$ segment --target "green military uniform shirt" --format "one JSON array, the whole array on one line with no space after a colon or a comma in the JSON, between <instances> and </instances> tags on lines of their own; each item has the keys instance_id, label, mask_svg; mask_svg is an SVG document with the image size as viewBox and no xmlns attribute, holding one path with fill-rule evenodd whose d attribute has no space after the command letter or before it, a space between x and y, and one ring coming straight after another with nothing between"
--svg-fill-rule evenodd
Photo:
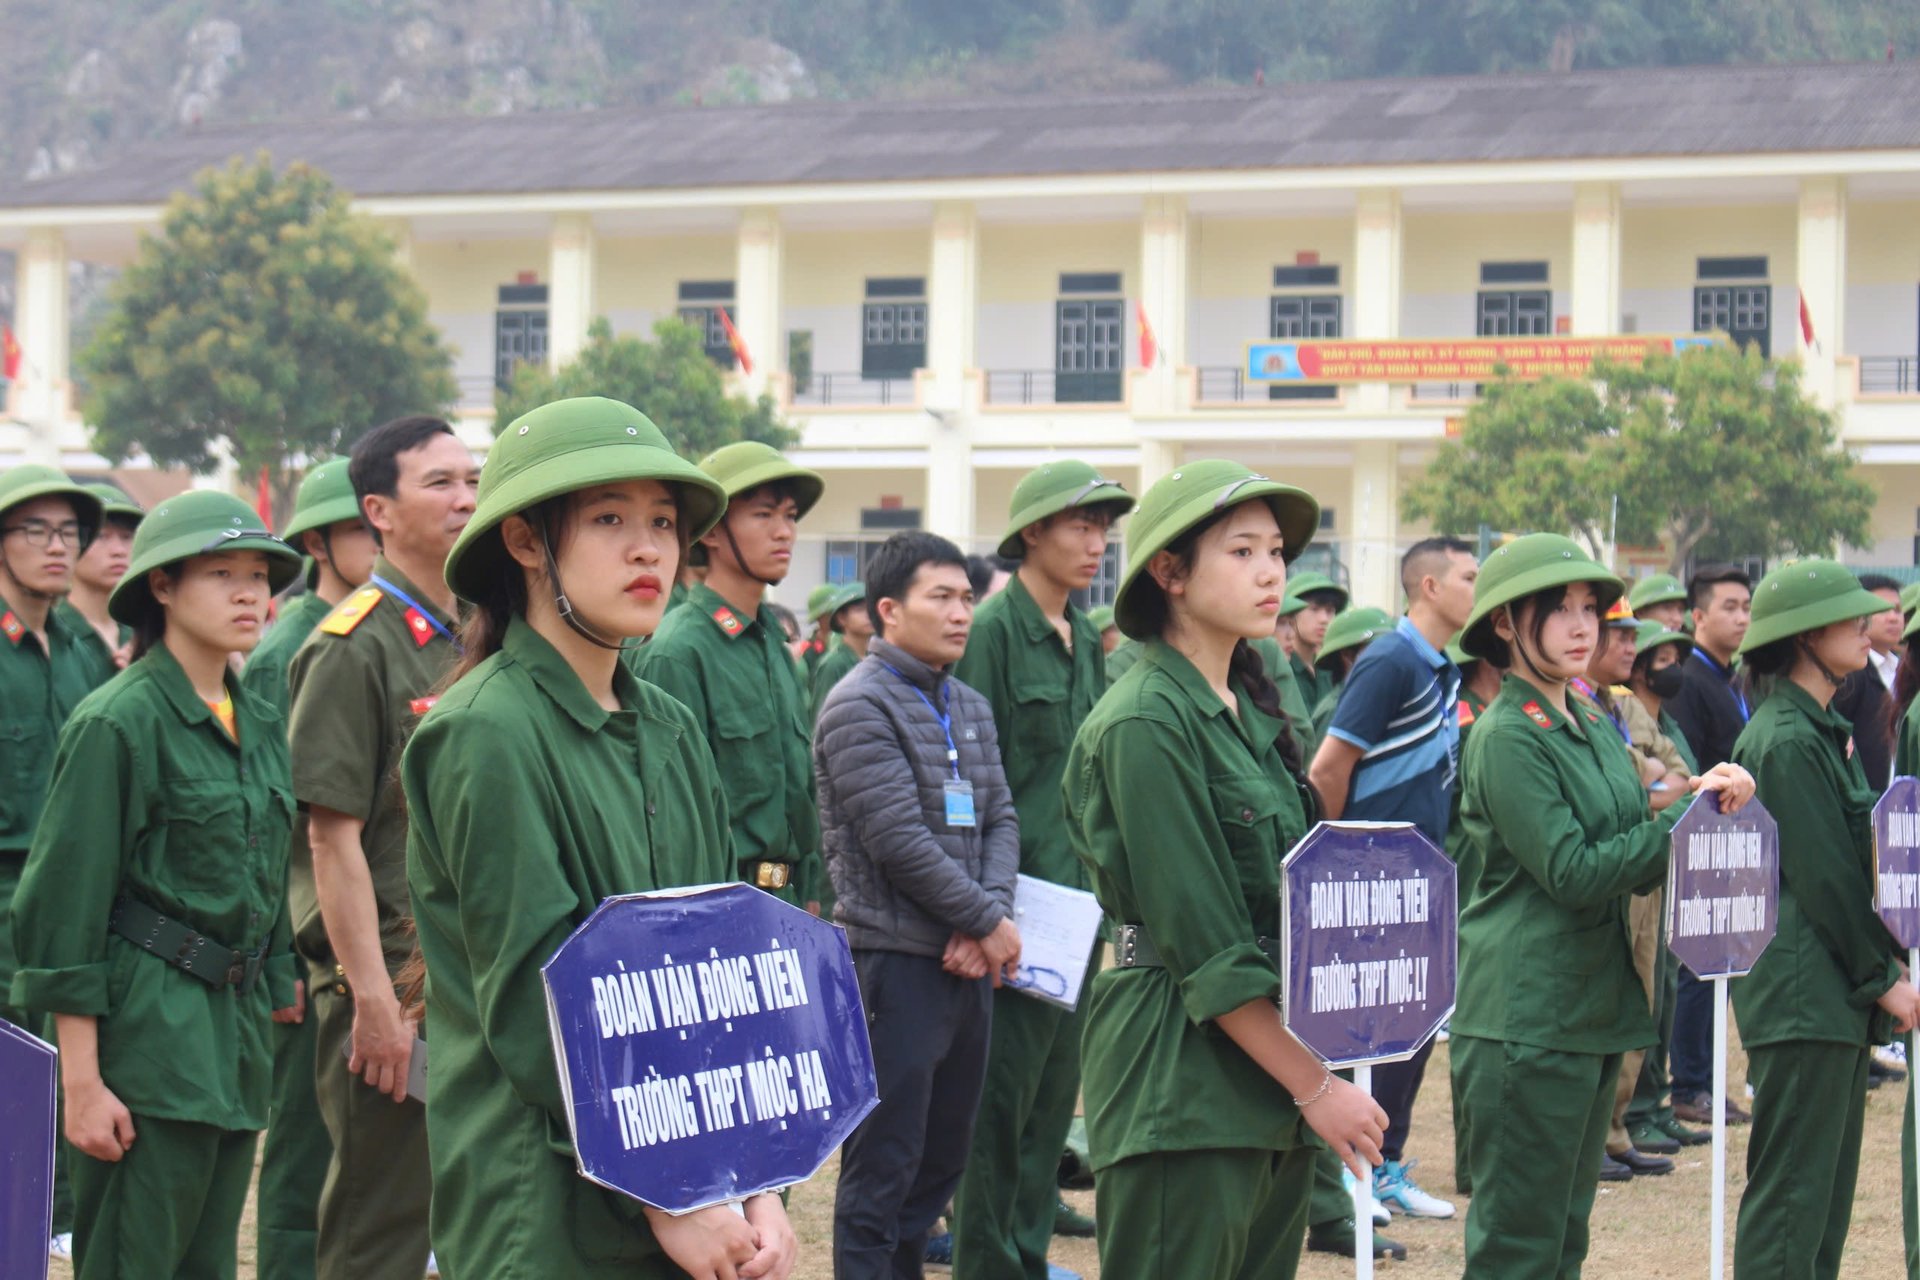
<instances>
[{"instance_id":1,"label":"green military uniform shirt","mask_svg":"<svg viewBox=\"0 0 1920 1280\"><path fill-rule=\"evenodd\" d=\"M23 856L32 843L51 773L57 737L70 714L95 686L93 668L82 648L80 634L55 610L48 616L45 632L47 648L0 599L0 858Z\"/></svg>"},{"instance_id":2,"label":"green military uniform shirt","mask_svg":"<svg viewBox=\"0 0 1920 1280\"><path fill-rule=\"evenodd\" d=\"M1280 998L1279 969L1260 941L1280 936L1279 861L1309 827L1304 787L1287 773L1277 744L1283 722L1260 712L1240 690L1237 716L1226 708L1189 660L1156 638L1143 646L1143 658L1096 706L1075 737L1064 780L1069 834L1110 922L1143 924L1165 967L1108 968L1093 978L1082 1060L1091 1152L1098 1168L1149 1152L1224 1148L1287 1149L1307 1141L1300 1115L1287 1093L1213 1022L1250 1001Z\"/></svg>"},{"instance_id":3,"label":"green military uniform shirt","mask_svg":"<svg viewBox=\"0 0 1920 1280\"><path fill-rule=\"evenodd\" d=\"M427 716L405 753L402 776L412 817L408 868L428 976L427 1035L433 1049L427 1117L435 1183L459 1193L434 1196L432 1235L448 1274L591 1277L680 1276L657 1248L636 1202L577 1176L565 1100L555 1069L540 967L606 896L731 879L733 868L725 795L699 727L684 706L622 669L614 673L619 712L602 708L552 646L521 619L514 619L499 650L460 680Z\"/></svg>"},{"instance_id":4,"label":"green military uniform shirt","mask_svg":"<svg viewBox=\"0 0 1920 1280\"><path fill-rule=\"evenodd\" d=\"M690 709L711 747L728 799L738 877L751 881L754 865L764 860L794 863L790 884L782 896L799 903L818 900L822 891L819 827L810 762L810 733L800 675L773 612L763 604L752 619L741 618L718 593L703 584L691 590L686 607L668 613L650 642L625 657L635 675L665 690Z\"/></svg>"},{"instance_id":5,"label":"green military uniform shirt","mask_svg":"<svg viewBox=\"0 0 1920 1280\"><path fill-rule=\"evenodd\" d=\"M1276 637L1266 636L1250 642L1262 660L1264 668L1278 690L1280 704L1305 759L1310 762L1316 743L1313 733L1313 715L1305 700L1288 657L1282 650Z\"/></svg>"},{"instance_id":6,"label":"green military uniform shirt","mask_svg":"<svg viewBox=\"0 0 1920 1280\"><path fill-rule=\"evenodd\" d=\"M1460 806L1464 787L1456 784L1450 792L1450 815L1444 852L1459 866L1460 882L1463 886L1469 876L1463 856L1468 844L1465 828L1460 819ZM1456 714L1459 726L1459 752L1463 768L1466 748L1471 728L1486 711L1488 703L1463 685L1456 706Z\"/></svg>"},{"instance_id":7,"label":"green military uniform shirt","mask_svg":"<svg viewBox=\"0 0 1920 1280\"><path fill-rule=\"evenodd\" d=\"M1319 744L1325 737L1337 709L1342 683L1334 686L1314 707L1311 718L1312 741L1316 750Z\"/></svg>"},{"instance_id":8,"label":"green military uniform shirt","mask_svg":"<svg viewBox=\"0 0 1920 1280\"><path fill-rule=\"evenodd\" d=\"M241 1130L260 1130L267 1123L272 1061L269 1012L293 1004L294 967L285 899L288 833L294 812L283 723L273 709L246 695L229 675L239 740L230 739L165 646L158 646L78 707L61 738L47 808L11 912L22 966L13 983L13 1001L32 1011L97 1016L101 1077L133 1114ZM115 899L128 896L235 950L269 949L263 980L245 997L231 987L217 989L111 932L106 924Z\"/></svg>"},{"instance_id":9,"label":"green military uniform shirt","mask_svg":"<svg viewBox=\"0 0 1920 1280\"><path fill-rule=\"evenodd\" d=\"M1333 690L1334 680L1330 671L1320 669L1314 664L1307 661L1301 654L1295 653L1289 657L1289 663L1305 704L1309 707L1315 707Z\"/></svg>"},{"instance_id":10,"label":"green military uniform shirt","mask_svg":"<svg viewBox=\"0 0 1920 1280\"><path fill-rule=\"evenodd\" d=\"M87 665L92 687L99 687L121 670L112 650L93 626L69 600L63 599L55 603L52 611L67 631L76 638L76 643ZM117 645L124 646L132 640L132 628L117 623Z\"/></svg>"},{"instance_id":11,"label":"green military uniform shirt","mask_svg":"<svg viewBox=\"0 0 1920 1280\"><path fill-rule=\"evenodd\" d=\"M1798 686L1780 679L1739 736L1732 758L1755 776L1758 797L1779 826L1780 886L1777 933L1749 975L1730 984L1743 1042L1754 1047L1793 1041L1825 1041L1856 1046L1882 1043L1890 1037L1890 1025L1876 1027L1877 1000L1899 978L1899 950L1875 912L1871 810L1877 798L1849 744L1853 726L1845 716L1819 705Z\"/></svg>"},{"instance_id":12,"label":"green military uniform shirt","mask_svg":"<svg viewBox=\"0 0 1920 1280\"><path fill-rule=\"evenodd\" d=\"M1600 711L1569 696L1570 715L1563 715L1518 677L1507 676L1498 695L1474 723L1463 768L1461 818L1471 848L1461 860L1458 1005L1452 1021L1453 1033L1567 1052L1604 1055L1652 1045L1657 1039L1645 993L1633 966L1627 901L1664 883L1673 825L1689 806L1682 800L1653 817L1626 742Z\"/></svg>"},{"instance_id":13,"label":"green military uniform shirt","mask_svg":"<svg viewBox=\"0 0 1920 1280\"><path fill-rule=\"evenodd\" d=\"M1143 651L1142 643L1129 637L1121 640L1112 651L1105 655L1105 664L1107 683L1110 688L1137 663Z\"/></svg>"},{"instance_id":14,"label":"green military uniform shirt","mask_svg":"<svg viewBox=\"0 0 1920 1280\"><path fill-rule=\"evenodd\" d=\"M820 710L833 687L857 666L861 658L844 640L836 637L835 642L818 664L809 678L811 719L817 723Z\"/></svg>"},{"instance_id":15,"label":"green military uniform shirt","mask_svg":"<svg viewBox=\"0 0 1920 1280\"><path fill-rule=\"evenodd\" d=\"M294 656L289 669L292 711L289 729L295 795L303 807L318 805L365 821L361 842L371 877L384 952L390 973L406 961L413 949L405 868L407 816L400 788L393 784L402 750L439 684L458 658L454 643L431 626L434 620L451 630L455 620L437 611L420 590L381 555L372 572L412 599L417 609L369 583L332 610ZM332 967L332 954L317 907L295 923L297 948L311 963Z\"/></svg>"},{"instance_id":16,"label":"green military uniform shirt","mask_svg":"<svg viewBox=\"0 0 1920 1280\"><path fill-rule=\"evenodd\" d=\"M1690 775L1698 775L1700 771L1698 759L1679 724L1663 706L1658 718L1659 729L1673 745L1687 766Z\"/></svg>"},{"instance_id":17,"label":"green military uniform shirt","mask_svg":"<svg viewBox=\"0 0 1920 1280\"><path fill-rule=\"evenodd\" d=\"M1007 586L979 606L963 657L954 667L954 675L989 700L1000 738L1002 759L1020 827L1020 871L1040 879L1081 889L1088 888L1087 872L1071 849L1061 797L1061 782L1074 733L1107 689L1099 634L1083 612L1069 604L1067 614L1073 640L1071 653L1016 573Z\"/></svg>"},{"instance_id":18,"label":"green military uniform shirt","mask_svg":"<svg viewBox=\"0 0 1920 1280\"><path fill-rule=\"evenodd\" d=\"M314 629L334 608L314 592L310 590L283 603L275 623L248 657L242 672L242 686L251 694L271 703L285 716L290 715L289 669L294 656Z\"/></svg>"}]
</instances>

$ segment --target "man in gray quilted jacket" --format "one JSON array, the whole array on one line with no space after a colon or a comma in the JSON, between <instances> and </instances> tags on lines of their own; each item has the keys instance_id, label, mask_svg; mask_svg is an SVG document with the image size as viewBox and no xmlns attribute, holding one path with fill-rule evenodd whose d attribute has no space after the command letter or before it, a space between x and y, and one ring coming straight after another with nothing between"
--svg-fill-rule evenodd
<instances>
[{"instance_id":1,"label":"man in gray quilted jacket","mask_svg":"<svg viewBox=\"0 0 1920 1280\"><path fill-rule=\"evenodd\" d=\"M1021 950L1012 908L1019 861L1018 827L988 702L948 673L965 649L974 607L964 557L955 545L932 534L898 533L875 552L866 574L867 606L877 633L865 657L822 705L813 745L824 851L837 896L835 918L847 931L867 1017L881 1102L843 1147L835 1210L834 1257L836 1280L884 1280L921 1275L924 1238L957 1186L967 1156L987 1060L993 988L1013 969Z\"/></svg>"}]
</instances>

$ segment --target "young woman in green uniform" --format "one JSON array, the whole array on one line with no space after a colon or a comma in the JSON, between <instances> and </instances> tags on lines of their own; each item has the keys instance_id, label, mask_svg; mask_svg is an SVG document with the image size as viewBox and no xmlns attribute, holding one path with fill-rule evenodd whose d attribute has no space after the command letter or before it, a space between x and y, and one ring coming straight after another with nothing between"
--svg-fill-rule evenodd
<instances>
[{"instance_id":1,"label":"young woman in green uniform","mask_svg":"<svg viewBox=\"0 0 1920 1280\"><path fill-rule=\"evenodd\" d=\"M62 733L45 811L11 913L22 964L12 987L16 1003L54 1017L59 1043L76 1226L73 1259L80 1280L141 1275L233 1277L237 1231L253 1167L256 1133L266 1125L272 1064L269 1022L302 1016L286 907L287 841L294 808L284 726L273 710L242 692L227 657L257 644L272 594L298 573L299 559L238 497L202 490L171 499L147 517L133 540L128 570L109 598L112 617L135 630L130 666L80 703Z\"/></svg>"},{"instance_id":2,"label":"young woman in green uniform","mask_svg":"<svg viewBox=\"0 0 1920 1280\"><path fill-rule=\"evenodd\" d=\"M1311 496L1225 460L1192 462L1156 483L1142 501L1127 535L1127 567L1114 608L1120 629L1143 644L1141 660L1102 698L1076 734L1064 777L1069 835L1112 927L1118 964L1092 979L1083 1078L1104 1280L1177 1276L1187 1280L1290 1277L1298 1267L1317 1132L1357 1173L1378 1162L1386 1116L1370 1098L1330 1073L1282 1024L1278 964L1280 858L1310 827L1312 802L1300 753L1249 641L1272 633L1289 562L1310 542L1319 514Z\"/></svg>"},{"instance_id":3,"label":"young woman in green uniform","mask_svg":"<svg viewBox=\"0 0 1920 1280\"><path fill-rule=\"evenodd\" d=\"M1735 1249L1735 1277L1838 1277L1859 1164L1870 1049L1920 1021L1920 993L1904 973L1898 948L1875 914L1871 810L1877 798L1851 746L1852 724L1829 705L1844 676L1866 667L1870 647L1866 621L1888 605L1836 562L1816 559L1790 563L1769 573L1754 590L1751 624L1739 653L1762 696L1733 753L1757 778L1759 796L1779 825L1780 885L1777 934L1749 975L1730 985L1756 1097Z\"/></svg>"},{"instance_id":4,"label":"young woman in green uniform","mask_svg":"<svg viewBox=\"0 0 1920 1280\"><path fill-rule=\"evenodd\" d=\"M675 454L645 415L612 399L584 398L557 401L528 413L501 433L483 472L476 510L446 561L447 584L474 607L462 635L464 659L408 744L401 769L410 815L408 878L427 975L426 1036L433 1048L427 1114L434 1183L431 1236L446 1280L526 1280L531 1277L786 1277L798 1248L777 1195L673 1217L590 1183L576 1173L539 967L608 895L735 879L725 797L706 742L686 708L624 668L620 649L658 626L688 541L711 528L726 504L721 486Z\"/></svg>"},{"instance_id":5,"label":"young woman in green uniform","mask_svg":"<svg viewBox=\"0 0 1920 1280\"><path fill-rule=\"evenodd\" d=\"M1467 1172L1474 1195L1465 1226L1467 1276L1578 1276L1623 1053L1655 1043L1651 1012L1631 955L1627 913L1631 895L1664 882L1672 827L1686 803L1650 817L1646 793L1623 738L1594 707L1568 699L1568 682L1583 673L1602 638L1601 617L1623 585L1565 536L1532 533L1498 549L1483 564L1460 647L1508 669L1500 692L1475 723L1464 754L1461 815L1468 842L1460 859L1459 985L1450 1043L1456 1095L1464 1117ZM1753 780L1737 766L1720 764L1688 785L1717 791L1729 811L1751 798Z\"/></svg>"}]
</instances>

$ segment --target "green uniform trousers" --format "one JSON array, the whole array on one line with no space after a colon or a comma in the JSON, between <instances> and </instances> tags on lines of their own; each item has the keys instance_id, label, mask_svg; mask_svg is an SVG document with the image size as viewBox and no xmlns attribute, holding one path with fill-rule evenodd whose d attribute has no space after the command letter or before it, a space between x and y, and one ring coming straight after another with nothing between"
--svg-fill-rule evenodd
<instances>
[{"instance_id":1,"label":"green uniform trousers","mask_svg":"<svg viewBox=\"0 0 1920 1280\"><path fill-rule=\"evenodd\" d=\"M1470 1131L1462 1079L1457 1071L1450 1070L1449 1079L1454 1139L1454 1183L1456 1191L1462 1195L1470 1195L1473 1189L1469 1163Z\"/></svg>"},{"instance_id":2,"label":"green uniform trousers","mask_svg":"<svg viewBox=\"0 0 1920 1280\"><path fill-rule=\"evenodd\" d=\"M1450 1043L1453 1073L1470 1122L1467 1157L1474 1191L1465 1226L1466 1277L1579 1278L1589 1243L1589 1219L1596 1195L1599 1165L1613 1106L1621 1055L1568 1052L1455 1034Z\"/></svg>"},{"instance_id":3,"label":"green uniform trousers","mask_svg":"<svg viewBox=\"0 0 1920 1280\"><path fill-rule=\"evenodd\" d=\"M1646 1051L1627 1116L1628 1130L1650 1123L1663 1124L1673 1121L1670 1077L1668 1067L1679 973L1679 959L1663 944L1659 949L1660 960L1654 990L1654 1019L1659 1039L1655 1046Z\"/></svg>"},{"instance_id":4,"label":"green uniform trousers","mask_svg":"<svg viewBox=\"0 0 1920 1280\"><path fill-rule=\"evenodd\" d=\"M973 1280L1045 1280L1058 1196L1057 1172L1078 1099L1080 1080L1080 1043L1087 1004L1085 991L1078 1010L1068 1011L1006 987L994 992L989 1055L966 1168L955 1195L952 1222L956 1272Z\"/></svg>"},{"instance_id":5,"label":"green uniform trousers","mask_svg":"<svg viewBox=\"0 0 1920 1280\"><path fill-rule=\"evenodd\" d=\"M333 1149L318 1207L315 1275L321 1280L420 1280L428 1258L431 1179L424 1105L411 1099L398 1104L349 1072L345 1048L351 1035L354 1007L351 995L339 995L329 985L316 992L309 1015L317 1018L315 1049L315 1094Z\"/></svg>"},{"instance_id":6,"label":"green uniform trousers","mask_svg":"<svg viewBox=\"0 0 1920 1280\"><path fill-rule=\"evenodd\" d=\"M315 1273L318 1205L332 1154L332 1142L320 1113L315 1092L315 1046L317 1039L317 1019L311 1010L301 1023L273 1025L274 1063L270 1116L262 1153L258 1205L258 1255L260 1280L313 1280Z\"/></svg>"},{"instance_id":7,"label":"green uniform trousers","mask_svg":"<svg viewBox=\"0 0 1920 1280\"><path fill-rule=\"evenodd\" d=\"M1343 1180L1345 1165L1331 1150L1322 1148L1317 1152L1314 1161L1309 1210L1307 1220L1310 1226L1320 1226L1333 1222L1354 1222L1353 1200ZM1351 1083L1353 1071L1338 1071L1336 1075Z\"/></svg>"},{"instance_id":8,"label":"green uniform trousers","mask_svg":"<svg viewBox=\"0 0 1920 1280\"><path fill-rule=\"evenodd\" d=\"M1861 1149L1869 1055L1866 1047L1804 1040L1749 1048L1748 1078L1756 1091L1747 1157L1748 1184L1740 1200L1734 1256L1735 1280L1830 1280L1838 1276L1851 1215Z\"/></svg>"},{"instance_id":9,"label":"green uniform trousers","mask_svg":"<svg viewBox=\"0 0 1920 1280\"><path fill-rule=\"evenodd\" d=\"M141 1276L167 1277L171 1280L232 1280L236 1276L238 1231L253 1170L256 1133L134 1115L135 1140L119 1162L102 1162L76 1150L70 1155L70 1175L81 1229L75 1234L75 1280L119 1280Z\"/></svg>"},{"instance_id":10,"label":"green uniform trousers","mask_svg":"<svg viewBox=\"0 0 1920 1280\"><path fill-rule=\"evenodd\" d=\"M1288 1280L1296 1274L1304 1238L1314 1155L1321 1149L1317 1143L1287 1150L1223 1149L1155 1153L1126 1159L1095 1172L1101 1280Z\"/></svg>"}]
</instances>

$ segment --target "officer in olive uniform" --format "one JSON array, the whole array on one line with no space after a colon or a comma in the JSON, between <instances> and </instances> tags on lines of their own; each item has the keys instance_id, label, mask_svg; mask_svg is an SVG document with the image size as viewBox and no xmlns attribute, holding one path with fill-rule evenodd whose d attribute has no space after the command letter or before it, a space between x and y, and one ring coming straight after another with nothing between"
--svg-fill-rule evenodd
<instances>
[{"instance_id":1,"label":"officer in olive uniform","mask_svg":"<svg viewBox=\"0 0 1920 1280\"><path fill-rule=\"evenodd\" d=\"M1828 705L1843 676L1867 665L1866 620L1887 605L1837 562L1812 558L1771 571L1754 590L1752 621L1739 652L1745 669L1766 692L1736 743L1734 757L1755 774L1758 796L1779 825L1780 891L1777 934L1748 976L1730 985L1756 1096L1735 1248L1735 1276L1838 1277L1848 1228L1860 1156L1870 1048L1890 1040L1896 1020L1905 1031L1920 1014L1920 993L1902 973L1900 950L1876 917L1871 812L1877 797L1850 745L1851 723Z\"/></svg>"},{"instance_id":2,"label":"officer in olive uniform","mask_svg":"<svg viewBox=\"0 0 1920 1280\"><path fill-rule=\"evenodd\" d=\"M96 484L82 486L101 503L103 515L99 534L76 566L73 590L53 606L65 626L77 636L91 668L94 685L104 684L121 670L121 656L132 642L132 629L111 619L106 612L107 599L116 581L89 580L89 563L107 553L101 538L118 538L129 544L144 515L144 510L112 484Z\"/></svg>"},{"instance_id":3,"label":"officer in olive uniform","mask_svg":"<svg viewBox=\"0 0 1920 1280\"><path fill-rule=\"evenodd\" d=\"M1112 526L1135 507L1132 496L1084 462L1065 460L1045 464L1022 478L1012 492L1009 521L997 554L1021 563L1005 587L980 606L955 676L987 698L1000 736L1002 760L1020 824L1021 874L1084 891L1089 887L1087 871L1072 853L1061 798L1061 781L1074 734L1107 688L1100 632L1070 598L1089 584ZM1086 1001L1070 1012L1004 986L994 993L991 1045L971 1149L954 1204L954 1258L959 1273L982 1280L1046 1280L1048 1251L1058 1206L1057 1169L1080 1092L1080 1046Z\"/></svg>"},{"instance_id":4,"label":"officer in olive uniform","mask_svg":"<svg viewBox=\"0 0 1920 1280\"><path fill-rule=\"evenodd\" d=\"M109 599L113 618L138 629L147 651L75 710L61 737L44 815L11 914L21 962L11 988L15 1004L58 1018L77 1226L74 1254L79 1280L155 1275L233 1278L237 1231L252 1171L256 1132L265 1126L271 1075L270 1014L299 1008L285 897L287 838L293 811L284 729L274 710L244 695L223 654L195 636L173 642L185 596L163 609L149 585L153 570L187 570L205 553L263 553L269 581L255 585L236 572L216 615L195 619L210 633L230 632L247 593L263 618L270 594L298 573L299 557L264 529L244 502L228 494L198 490L169 500L148 517L134 540L129 570ZM221 703L206 697L207 681L225 688Z\"/></svg>"},{"instance_id":5,"label":"officer in olive uniform","mask_svg":"<svg viewBox=\"0 0 1920 1280\"><path fill-rule=\"evenodd\" d=\"M1450 1041L1456 1094L1465 1116L1468 1173L1474 1195L1466 1223L1466 1274L1498 1276L1578 1275L1587 1251L1591 1212L1622 1052L1655 1042L1650 1006L1634 968L1628 929L1629 897L1664 882L1672 827L1688 806L1681 802L1649 817L1647 797L1625 741L1598 710L1568 695L1568 678L1536 641L1526 603L1541 593L1585 583L1600 613L1623 593L1623 585L1568 538L1532 533L1497 549L1483 565L1460 646L1470 655L1511 663L1500 693L1477 720L1467 744L1460 814L1471 849L1461 860L1460 982ZM1750 782L1739 770L1720 765L1706 781L1739 805ZM1502 619L1516 622L1510 641L1496 631ZM1587 633L1597 644L1598 618Z\"/></svg>"},{"instance_id":6,"label":"officer in olive uniform","mask_svg":"<svg viewBox=\"0 0 1920 1280\"><path fill-rule=\"evenodd\" d=\"M819 711L831 689L851 671L865 655L867 642L874 636L871 619L866 616L864 583L855 582L832 588L831 593L823 603L821 617L827 624L832 640L825 655L814 669L809 681L811 719L817 723ZM830 893L831 885L823 878L822 889Z\"/></svg>"},{"instance_id":7,"label":"officer in olive uniform","mask_svg":"<svg viewBox=\"0 0 1920 1280\"><path fill-rule=\"evenodd\" d=\"M473 460L444 423L402 418L375 429L356 444L349 470L362 511L371 519L376 503L389 526L368 582L322 619L289 667L292 704L290 739L296 795L306 813L319 907L294 920L296 947L311 968L316 1099L334 1148L317 1211L316 1273L320 1280L417 1280L430 1258L428 1227L431 1194L424 1106L404 1095L406 1067L394 1068L402 1101L352 1069L360 1031L391 1020L407 1031L392 980L414 951L405 863L407 815L397 776L400 753L458 657L456 605L442 578L445 550L472 504ZM384 458L391 478L384 493L359 477Z\"/></svg>"},{"instance_id":8,"label":"officer in olive uniform","mask_svg":"<svg viewBox=\"0 0 1920 1280\"><path fill-rule=\"evenodd\" d=\"M1655 621L1670 631L1683 632L1689 627L1688 592L1678 578L1667 574L1656 574L1641 579L1634 583L1627 597L1628 605L1636 619Z\"/></svg>"},{"instance_id":9,"label":"officer in olive uniform","mask_svg":"<svg viewBox=\"0 0 1920 1280\"><path fill-rule=\"evenodd\" d=\"M1330 1074L1278 1025L1279 862L1312 822L1304 765L1267 681L1250 682L1237 656L1225 672L1204 672L1162 636L1172 606L1150 569L1158 553L1249 502L1266 503L1284 541L1278 554L1290 560L1304 550L1317 526L1318 505L1305 493L1223 460L1190 462L1152 486L1127 532L1127 566L1114 609L1120 629L1143 642L1142 658L1098 703L1074 739L1064 782L1069 835L1114 931L1116 964L1093 977L1083 1053L1084 1094L1097 1194L1102 1274L1107 1280L1175 1276L1188 1280L1292 1276L1299 1262L1316 1141L1308 1124L1329 1124L1376 1158L1385 1113ZM1254 548L1276 591L1284 576L1256 522ZM1250 619L1260 583L1223 588ZM1214 683L1223 677L1235 698L1230 708ZM1261 1044L1265 1065L1241 1045Z\"/></svg>"},{"instance_id":10,"label":"officer in olive uniform","mask_svg":"<svg viewBox=\"0 0 1920 1280\"><path fill-rule=\"evenodd\" d=\"M733 524L766 521L784 531L763 535L757 527L746 534L791 551L792 528L816 504L825 488L822 479L761 442L738 442L710 454L698 465L727 492L729 510L702 542L710 568L707 581L689 591L686 607L671 610L649 643L625 656L635 675L666 690L692 710L710 744L728 796L739 878L797 905L818 907L825 879L819 852L819 824L812 783L807 692L779 625L764 601L764 589L778 582L786 571L746 563ZM743 598L731 599L717 587L726 586Z\"/></svg>"},{"instance_id":11,"label":"officer in olive uniform","mask_svg":"<svg viewBox=\"0 0 1920 1280\"><path fill-rule=\"evenodd\" d=\"M261 1280L312 1280L315 1270L318 1204L332 1155L332 1143L319 1110L315 1090L317 1018L275 1025L274 1091L262 1154L258 1206L258 1261ZM345 457L317 464L303 479L282 538L297 549L307 549L308 533L321 542L320 555L309 556L308 591L283 601L276 623L246 661L241 683L250 695L289 713L288 669L295 654L327 614L362 584L341 572L349 542L365 541L369 560L372 543L362 524ZM317 920L318 910L304 815L298 815L290 847L289 880L290 916L297 921Z\"/></svg>"},{"instance_id":12,"label":"officer in olive uniform","mask_svg":"<svg viewBox=\"0 0 1920 1280\"><path fill-rule=\"evenodd\" d=\"M1292 575L1287 584L1281 615L1295 619L1296 647L1289 660L1309 714L1333 688L1332 673L1317 667L1318 650L1324 643L1325 629L1349 604L1349 592L1324 574L1310 571ZM1310 643L1307 636L1317 634L1317 638Z\"/></svg>"}]
</instances>

